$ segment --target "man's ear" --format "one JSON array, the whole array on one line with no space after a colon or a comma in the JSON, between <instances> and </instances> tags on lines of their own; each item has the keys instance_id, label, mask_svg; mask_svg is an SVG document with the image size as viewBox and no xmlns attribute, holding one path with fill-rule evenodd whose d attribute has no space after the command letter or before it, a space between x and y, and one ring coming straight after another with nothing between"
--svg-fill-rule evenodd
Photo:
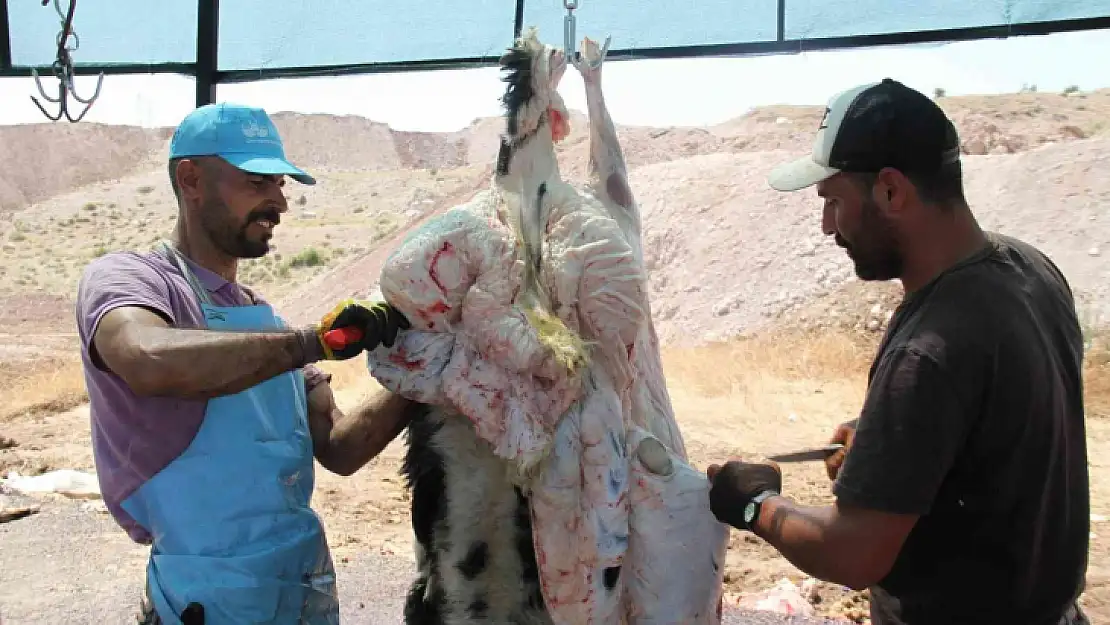
<instances>
[{"instance_id":1,"label":"man's ear","mask_svg":"<svg viewBox=\"0 0 1110 625\"><path fill-rule=\"evenodd\" d=\"M872 198L878 205L884 214L889 217L896 218L904 213L914 193L913 185L907 177L897 169L885 168L878 172L875 183L872 188Z\"/></svg>"},{"instance_id":2,"label":"man's ear","mask_svg":"<svg viewBox=\"0 0 1110 625\"><path fill-rule=\"evenodd\" d=\"M203 196L203 167L202 163L196 160L187 158L178 162L175 172L175 179L183 199L200 200Z\"/></svg>"}]
</instances>

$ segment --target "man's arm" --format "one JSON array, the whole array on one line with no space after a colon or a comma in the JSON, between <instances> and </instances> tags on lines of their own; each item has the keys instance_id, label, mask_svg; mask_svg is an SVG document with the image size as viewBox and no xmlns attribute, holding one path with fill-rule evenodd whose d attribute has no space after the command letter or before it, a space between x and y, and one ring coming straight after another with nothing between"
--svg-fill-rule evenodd
<instances>
[{"instance_id":1,"label":"man's arm","mask_svg":"<svg viewBox=\"0 0 1110 625\"><path fill-rule=\"evenodd\" d=\"M315 456L322 466L336 474L348 476L358 471L368 462L379 455L407 426L411 414L407 409L414 402L385 390L372 395L347 415L338 408L328 381L321 381L308 393L308 414Z\"/></svg>"},{"instance_id":2,"label":"man's arm","mask_svg":"<svg viewBox=\"0 0 1110 625\"><path fill-rule=\"evenodd\" d=\"M955 385L934 358L915 348L902 348L887 354L877 371L843 465L834 487L837 503L824 507L801 506L781 495L765 499L752 529L798 568L818 578L859 589L877 584L891 569L905 541L920 515L927 513L967 434L967 414L958 398ZM758 493L734 493L733 498L746 501ZM721 504L724 514L732 516L737 505ZM742 480L751 472L743 469L732 472Z\"/></svg>"},{"instance_id":3,"label":"man's arm","mask_svg":"<svg viewBox=\"0 0 1110 625\"><path fill-rule=\"evenodd\" d=\"M262 333L228 332L179 328L172 303L174 298L166 275L156 262L137 254L119 252L102 256L87 266L79 283L75 310L79 335L95 367L117 374L137 395L206 398L237 392L312 360L314 354L302 347L304 339L313 338L286 331Z\"/></svg>"},{"instance_id":4,"label":"man's arm","mask_svg":"<svg viewBox=\"0 0 1110 625\"><path fill-rule=\"evenodd\" d=\"M123 379L136 394L193 398L208 398L237 393L287 371L298 368L318 358L320 353L313 353L314 335L306 331L238 332L172 328L161 316L143 307L123 306L104 314L92 339L97 353L106 367Z\"/></svg>"},{"instance_id":5,"label":"man's arm","mask_svg":"<svg viewBox=\"0 0 1110 625\"><path fill-rule=\"evenodd\" d=\"M753 532L769 543L799 569L814 577L860 590L874 585L890 571L905 540L919 517L914 514L895 514L838 504L824 507L800 506L786 497L773 496L765 500Z\"/></svg>"}]
</instances>

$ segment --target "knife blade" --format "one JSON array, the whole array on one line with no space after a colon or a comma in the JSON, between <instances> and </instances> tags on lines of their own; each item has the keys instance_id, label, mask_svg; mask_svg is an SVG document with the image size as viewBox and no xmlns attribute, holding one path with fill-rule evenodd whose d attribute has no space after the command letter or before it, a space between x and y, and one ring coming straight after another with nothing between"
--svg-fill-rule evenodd
<instances>
[{"instance_id":1,"label":"knife blade","mask_svg":"<svg viewBox=\"0 0 1110 625\"><path fill-rule=\"evenodd\" d=\"M768 456L767 459L776 462L801 462L823 460L845 447L838 443L815 448L812 448Z\"/></svg>"}]
</instances>

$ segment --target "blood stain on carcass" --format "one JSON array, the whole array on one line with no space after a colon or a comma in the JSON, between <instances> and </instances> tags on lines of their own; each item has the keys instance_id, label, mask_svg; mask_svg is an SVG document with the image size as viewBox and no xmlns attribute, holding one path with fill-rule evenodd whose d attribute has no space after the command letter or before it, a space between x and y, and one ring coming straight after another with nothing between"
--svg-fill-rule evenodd
<instances>
[{"instance_id":1,"label":"blood stain on carcass","mask_svg":"<svg viewBox=\"0 0 1110 625\"><path fill-rule=\"evenodd\" d=\"M440 248L434 252L429 268L429 276L441 291L446 294L447 290L440 279L439 273L438 264L444 254L454 254L454 248L451 243L445 241Z\"/></svg>"},{"instance_id":2,"label":"blood stain on carcass","mask_svg":"<svg viewBox=\"0 0 1110 625\"><path fill-rule=\"evenodd\" d=\"M417 308L414 312L421 320L425 324L428 329L434 329L435 325L429 314L426 309Z\"/></svg>"},{"instance_id":3,"label":"blood stain on carcass","mask_svg":"<svg viewBox=\"0 0 1110 625\"><path fill-rule=\"evenodd\" d=\"M392 363L400 367L410 370L418 370L423 368L426 364L424 360L420 359L413 361L408 360L402 351L397 353L390 354L389 359Z\"/></svg>"}]
</instances>

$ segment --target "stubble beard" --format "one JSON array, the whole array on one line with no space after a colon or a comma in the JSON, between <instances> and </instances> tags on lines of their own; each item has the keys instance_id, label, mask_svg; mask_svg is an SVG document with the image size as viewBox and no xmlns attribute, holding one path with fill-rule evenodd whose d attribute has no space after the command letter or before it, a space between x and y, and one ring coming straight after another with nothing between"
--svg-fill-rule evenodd
<instances>
[{"instance_id":1,"label":"stubble beard","mask_svg":"<svg viewBox=\"0 0 1110 625\"><path fill-rule=\"evenodd\" d=\"M879 207L872 199L866 198L861 211L860 241L850 244L837 234L837 243L845 248L849 256L853 260L855 272L859 279L865 281L886 281L902 277L904 262L896 235L891 223L883 217Z\"/></svg>"},{"instance_id":2,"label":"stubble beard","mask_svg":"<svg viewBox=\"0 0 1110 625\"><path fill-rule=\"evenodd\" d=\"M260 240L251 240L247 231L251 224L260 217L265 217L277 223L276 211L263 207L257 208L250 213L242 224L234 223L230 210L226 203L213 193L205 199L201 206L201 218L202 226L215 247L230 257L242 259L260 258L270 252L269 235Z\"/></svg>"}]
</instances>

